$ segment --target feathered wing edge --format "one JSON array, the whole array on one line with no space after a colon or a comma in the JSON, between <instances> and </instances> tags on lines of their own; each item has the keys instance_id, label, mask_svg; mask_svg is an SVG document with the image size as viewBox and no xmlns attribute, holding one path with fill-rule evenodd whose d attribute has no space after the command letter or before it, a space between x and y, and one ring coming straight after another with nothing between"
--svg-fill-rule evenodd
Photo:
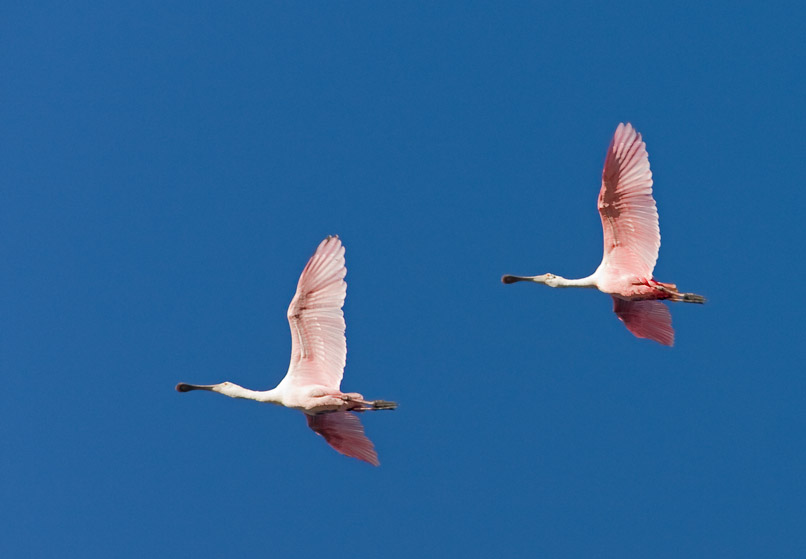
<instances>
[{"instance_id":1,"label":"feathered wing edge","mask_svg":"<svg viewBox=\"0 0 806 559\"><path fill-rule=\"evenodd\" d=\"M613 310L629 331L638 338L650 339L667 346L674 346L674 331L670 311L664 303L658 300L628 301L613 296L614 306Z\"/></svg>"},{"instance_id":2,"label":"feathered wing edge","mask_svg":"<svg viewBox=\"0 0 806 559\"><path fill-rule=\"evenodd\" d=\"M358 417L355 413L347 411L339 411L313 415L306 414L308 426L319 435L323 437L330 446L340 453L366 462L375 466L380 464L373 444L366 436L362 425Z\"/></svg>"},{"instance_id":3,"label":"feathered wing edge","mask_svg":"<svg viewBox=\"0 0 806 559\"><path fill-rule=\"evenodd\" d=\"M603 226L604 242L603 262L614 268L617 273L629 273L649 279L656 263L660 244L660 238L658 214L652 191L653 182L646 145L641 136L629 123L618 126L609 146L602 175L602 184L597 205Z\"/></svg>"},{"instance_id":4,"label":"feathered wing edge","mask_svg":"<svg viewBox=\"0 0 806 559\"><path fill-rule=\"evenodd\" d=\"M300 385L318 384L338 390L342 379L346 358L345 323L342 308L346 295L346 284L345 249L337 236L331 236L322 241L306 265L299 279L296 292L289 306L287 314L292 338L292 351L288 375L291 381Z\"/></svg>"}]
</instances>

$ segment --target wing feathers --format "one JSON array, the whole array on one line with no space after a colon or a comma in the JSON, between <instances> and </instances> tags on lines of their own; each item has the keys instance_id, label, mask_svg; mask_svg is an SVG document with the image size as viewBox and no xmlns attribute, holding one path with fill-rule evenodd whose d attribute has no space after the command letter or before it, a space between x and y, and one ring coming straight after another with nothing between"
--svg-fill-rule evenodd
<instances>
[{"instance_id":1,"label":"wing feathers","mask_svg":"<svg viewBox=\"0 0 806 559\"><path fill-rule=\"evenodd\" d=\"M342 309L346 294L344 247L338 237L333 236L323 240L301 274L295 295L287 312L292 338L292 354L287 377L298 386L315 384L338 390L342 379L346 356L345 324Z\"/></svg>"},{"instance_id":2,"label":"wing feathers","mask_svg":"<svg viewBox=\"0 0 806 559\"><path fill-rule=\"evenodd\" d=\"M604 251L603 264L615 275L630 275L650 279L656 262L660 243L660 237L656 205L652 195L652 176L644 141L630 124L619 124L609 147L602 176L602 187L597 201L604 232Z\"/></svg>"},{"instance_id":3,"label":"wing feathers","mask_svg":"<svg viewBox=\"0 0 806 559\"><path fill-rule=\"evenodd\" d=\"M614 306L613 310L631 333L640 338L647 338L668 346L672 346L674 342L674 333L669 309L665 304L658 300L628 301L613 296Z\"/></svg>"},{"instance_id":4,"label":"wing feathers","mask_svg":"<svg viewBox=\"0 0 806 559\"><path fill-rule=\"evenodd\" d=\"M358 416L351 412L343 411L341 412L333 412L316 415L306 415L307 421L310 428L325 439L330 446L342 454L362 460L376 466L380 464L373 444L366 436Z\"/></svg>"}]
</instances>

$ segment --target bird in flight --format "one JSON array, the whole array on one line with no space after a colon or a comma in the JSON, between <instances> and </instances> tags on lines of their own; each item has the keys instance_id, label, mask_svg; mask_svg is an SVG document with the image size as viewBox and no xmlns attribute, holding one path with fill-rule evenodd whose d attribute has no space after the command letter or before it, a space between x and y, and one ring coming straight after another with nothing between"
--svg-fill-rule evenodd
<instances>
[{"instance_id":1,"label":"bird in flight","mask_svg":"<svg viewBox=\"0 0 806 559\"><path fill-rule=\"evenodd\" d=\"M612 296L616 315L636 337L650 339L667 346L674 345L674 333L669 310L661 301L704 303L705 297L691 293L681 293L674 284L659 282L652 275L658 256L660 237L656 204L652 194L652 176L645 144L631 125L621 123L617 127L606 156L598 202L604 237L604 254L601 264L592 275L579 279L568 279L550 273L531 277L504 275L501 281L506 284L525 281L543 284L553 287L578 287L595 288Z\"/></svg>"},{"instance_id":2,"label":"bird in flight","mask_svg":"<svg viewBox=\"0 0 806 559\"><path fill-rule=\"evenodd\" d=\"M373 443L367 438L358 417L354 412L396 409L397 403L380 400L368 401L359 393L341 393L340 386L346 359L345 323L342 309L346 294L344 247L337 236L331 236L322 241L300 275L296 292L287 311L292 337L291 361L286 375L275 389L263 391L253 391L229 382L211 385L177 384L176 391L183 392L202 390L216 392L235 398L249 399L276 404L302 411L310 428L325 439L330 446L341 453L378 466L379 462Z\"/></svg>"}]
</instances>

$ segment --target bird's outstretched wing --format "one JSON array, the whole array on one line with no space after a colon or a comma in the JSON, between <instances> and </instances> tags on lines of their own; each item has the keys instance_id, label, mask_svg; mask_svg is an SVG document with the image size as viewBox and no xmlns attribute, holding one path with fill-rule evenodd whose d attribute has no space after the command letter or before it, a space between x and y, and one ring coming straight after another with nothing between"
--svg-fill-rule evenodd
<instances>
[{"instance_id":1,"label":"bird's outstretched wing","mask_svg":"<svg viewBox=\"0 0 806 559\"><path fill-rule=\"evenodd\" d=\"M319 385L338 391L342 379L346 356L345 324L342 309L346 294L344 247L338 237L332 236L322 241L302 272L298 282L297 290L291 302L287 313L292 337L292 353L288 372L284 380L298 386Z\"/></svg>"},{"instance_id":2,"label":"bird's outstretched wing","mask_svg":"<svg viewBox=\"0 0 806 559\"><path fill-rule=\"evenodd\" d=\"M602 185L598 199L598 205L604 233L604 252L602 268L613 275L631 275L642 278L651 278L660 245L660 237L656 205L652 195L652 176L645 144L631 125L622 123L618 125L608 150L602 176Z\"/></svg>"},{"instance_id":3,"label":"bird's outstretched wing","mask_svg":"<svg viewBox=\"0 0 806 559\"><path fill-rule=\"evenodd\" d=\"M315 432L323 437L331 447L342 454L362 460L376 466L380 464L373 444L366 436L357 414L347 411L339 412L332 412L316 415L306 415L308 426Z\"/></svg>"},{"instance_id":4,"label":"bird's outstretched wing","mask_svg":"<svg viewBox=\"0 0 806 559\"><path fill-rule=\"evenodd\" d=\"M670 312L667 306L659 300L649 300L629 301L614 297L614 311L618 317L625 325L628 330L638 338L647 338L671 347L674 343L674 332Z\"/></svg>"}]
</instances>

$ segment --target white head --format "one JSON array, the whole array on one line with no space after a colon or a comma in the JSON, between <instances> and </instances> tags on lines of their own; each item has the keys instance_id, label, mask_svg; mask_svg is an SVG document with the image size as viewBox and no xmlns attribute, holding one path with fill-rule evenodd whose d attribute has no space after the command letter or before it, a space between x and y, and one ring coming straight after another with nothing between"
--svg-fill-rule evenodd
<instances>
[{"instance_id":1,"label":"white head","mask_svg":"<svg viewBox=\"0 0 806 559\"><path fill-rule=\"evenodd\" d=\"M536 283L541 283L547 285L551 287L557 287L560 283L563 278L550 273L539 275L540 276L535 276L531 279Z\"/></svg>"},{"instance_id":2,"label":"white head","mask_svg":"<svg viewBox=\"0 0 806 559\"><path fill-rule=\"evenodd\" d=\"M551 287L559 287L564 278L548 273L542 275L526 277L520 276L506 275L502 277L502 283L508 284L523 281L545 284Z\"/></svg>"}]
</instances>

